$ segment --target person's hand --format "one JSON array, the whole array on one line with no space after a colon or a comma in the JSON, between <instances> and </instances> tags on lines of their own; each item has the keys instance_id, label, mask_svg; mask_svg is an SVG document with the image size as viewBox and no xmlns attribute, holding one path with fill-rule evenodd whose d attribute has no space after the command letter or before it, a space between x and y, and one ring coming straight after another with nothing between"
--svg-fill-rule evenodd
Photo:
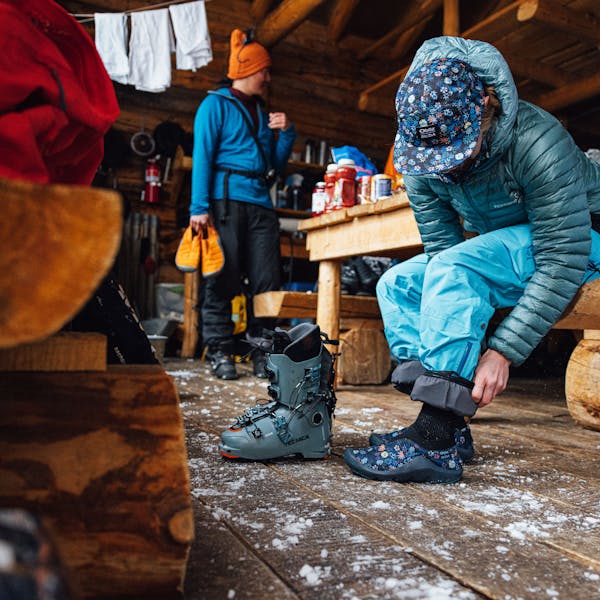
<instances>
[{"instance_id":1,"label":"person's hand","mask_svg":"<svg viewBox=\"0 0 600 600\"><path fill-rule=\"evenodd\" d=\"M511 362L500 353L492 349L488 349L480 359L477 367L475 371L474 386L472 392L472 396L473 400L480 408L490 403L496 396L506 389L509 377L509 367Z\"/></svg>"},{"instance_id":2,"label":"person's hand","mask_svg":"<svg viewBox=\"0 0 600 600\"><path fill-rule=\"evenodd\" d=\"M274 129L280 129L284 131L288 129L291 124L285 112L273 112L269 114L269 128Z\"/></svg>"},{"instance_id":3,"label":"person's hand","mask_svg":"<svg viewBox=\"0 0 600 600\"><path fill-rule=\"evenodd\" d=\"M202 214L200 215L194 215L190 216L189 224L192 228L194 232L199 233L202 228L203 232L209 225L212 226L212 220L210 214Z\"/></svg>"}]
</instances>

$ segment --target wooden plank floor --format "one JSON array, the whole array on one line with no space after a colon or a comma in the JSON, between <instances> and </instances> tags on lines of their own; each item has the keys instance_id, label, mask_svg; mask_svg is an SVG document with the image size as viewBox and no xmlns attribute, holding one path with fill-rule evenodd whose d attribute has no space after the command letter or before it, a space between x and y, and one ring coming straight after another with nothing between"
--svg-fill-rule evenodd
<instances>
[{"instance_id":1,"label":"wooden plank floor","mask_svg":"<svg viewBox=\"0 0 600 600\"><path fill-rule=\"evenodd\" d=\"M463 481L454 485L401 484L366 481L351 474L341 458L346 447L365 445L370 431L386 430L410 423L420 407L388 386L342 387L338 390L333 456L327 461L280 460L267 463L241 463L222 460L217 451L218 435L248 406L266 398L266 383L251 376L248 365L238 366L243 375L238 381L222 382L212 378L204 361L170 361L164 366L178 386L185 423L197 536L189 559L184 599L290 599L476 599L600 599L600 475L595 462L600 448L600 433L583 429L572 422L565 405L561 381L513 379L508 391L477 416L472 425L476 446L476 459L465 468Z\"/></svg>"}]
</instances>

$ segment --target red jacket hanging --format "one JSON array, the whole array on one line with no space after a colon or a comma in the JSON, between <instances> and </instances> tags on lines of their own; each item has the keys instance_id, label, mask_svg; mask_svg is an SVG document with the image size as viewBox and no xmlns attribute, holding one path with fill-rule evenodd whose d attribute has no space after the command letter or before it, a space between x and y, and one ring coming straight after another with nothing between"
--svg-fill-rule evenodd
<instances>
[{"instance_id":1,"label":"red jacket hanging","mask_svg":"<svg viewBox=\"0 0 600 600\"><path fill-rule=\"evenodd\" d=\"M0 38L2 45L0 56L0 176L44 183L54 182L90 184L103 155L103 136L117 118L119 111L114 89L90 36L65 10L51 0L0 0Z\"/></svg>"}]
</instances>

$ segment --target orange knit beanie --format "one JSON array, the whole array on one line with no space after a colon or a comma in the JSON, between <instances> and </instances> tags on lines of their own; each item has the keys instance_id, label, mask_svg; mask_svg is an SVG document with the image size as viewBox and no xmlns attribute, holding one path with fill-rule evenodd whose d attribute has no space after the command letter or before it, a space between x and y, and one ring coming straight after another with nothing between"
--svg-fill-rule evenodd
<instances>
[{"instance_id":1,"label":"orange knit beanie","mask_svg":"<svg viewBox=\"0 0 600 600\"><path fill-rule=\"evenodd\" d=\"M271 66L271 60L267 51L263 46L256 42L247 42L247 35L242 30L236 29L232 31L230 39L230 50L229 67L227 75L232 80L245 78L256 73L266 67Z\"/></svg>"}]
</instances>

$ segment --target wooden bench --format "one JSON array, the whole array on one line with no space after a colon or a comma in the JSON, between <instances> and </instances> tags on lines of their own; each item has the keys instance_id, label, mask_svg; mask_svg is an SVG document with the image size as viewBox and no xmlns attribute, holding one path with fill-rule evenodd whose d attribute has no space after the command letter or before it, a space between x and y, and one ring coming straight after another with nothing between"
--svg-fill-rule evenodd
<instances>
[{"instance_id":1,"label":"wooden bench","mask_svg":"<svg viewBox=\"0 0 600 600\"><path fill-rule=\"evenodd\" d=\"M337 364L337 381L354 385L363 384L379 384L384 382L389 375L391 366L391 356L384 334L379 308L375 297L361 296L341 295L340 304L340 354ZM256 316L281 319L300 318L316 319L318 294L282 291L273 291L257 295L254 299L254 311Z\"/></svg>"},{"instance_id":2,"label":"wooden bench","mask_svg":"<svg viewBox=\"0 0 600 600\"><path fill-rule=\"evenodd\" d=\"M572 353L566 370L565 387L565 394L568 408L573 419L585 427L600 430L600 278L582 286L560 320L553 328L560 329L582 330L582 338Z\"/></svg>"},{"instance_id":3,"label":"wooden bench","mask_svg":"<svg viewBox=\"0 0 600 600\"><path fill-rule=\"evenodd\" d=\"M0 223L0 422L0 506L26 509L40 518L56 546L73 598L171 598L181 592L189 550L193 537L193 520L186 449L179 400L172 378L158 365L106 366L107 339L99 333L56 332L77 313L99 284L114 260L121 234L121 198L114 192L74 186L44 186L0 180L0 198L4 213Z\"/></svg>"},{"instance_id":4,"label":"wooden bench","mask_svg":"<svg viewBox=\"0 0 600 600\"><path fill-rule=\"evenodd\" d=\"M566 372L565 394L569 410L574 420L586 427L600 430L600 279L584 284L553 329L582 330L582 337L572 354ZM341 295L340 300L340 327L341 353L339 366L341 381L354 384L367 383L382 383L389 373L389 351L383 337L381 320L376 298ZM318 294L278 291L257 295L253 305L257 316L280 318L316 318Z\"/></svg>"}]
</instances>

